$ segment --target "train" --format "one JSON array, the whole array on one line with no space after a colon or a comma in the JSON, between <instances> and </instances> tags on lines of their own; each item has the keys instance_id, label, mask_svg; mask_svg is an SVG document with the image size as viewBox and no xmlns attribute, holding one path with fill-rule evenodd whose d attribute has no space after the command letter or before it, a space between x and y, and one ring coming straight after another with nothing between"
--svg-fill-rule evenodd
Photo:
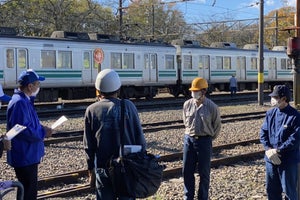
<instances>
[{"instance_id":1,"label":"train","mask_svg":"<svg viewBox=\"0 0 300 200\"><path fill-rule=\"evenodd\" d=\"M7 93L12 94L14 88L18 87L18 76L22 71L30 68L35 70L40 75L45 76L46 80L41 83L41 89L38 97L38 101L55 101L59 99L78 99L95 97L95 91L94 82L99 71L108 68L112 68L119 74L122 84L120 96L124 98L143 98L150 99L156 96L160 89L165 89L176 98L180 95L190 96L189 88L192 80L196 77L203 77L209 82L209 91L229 91L229 79L233 74L237 78L239 90L255 90L258 86L257 80L259 65L258 44L249 44L239 49L233 43L225 42L217 42L208 47L201 46L197 41L189 40L175 40L171 43L165 43L157 41L147 41L131 39L123 40L116 36L94 33L58 31L53 32L51 37L39 37L19 36L14 28L0 27L0 82ZM282 46L264 50L264 85L266 89L281 83L292 87L292 62L286 53L286 48Z\"/></svg>"}]
</instances>

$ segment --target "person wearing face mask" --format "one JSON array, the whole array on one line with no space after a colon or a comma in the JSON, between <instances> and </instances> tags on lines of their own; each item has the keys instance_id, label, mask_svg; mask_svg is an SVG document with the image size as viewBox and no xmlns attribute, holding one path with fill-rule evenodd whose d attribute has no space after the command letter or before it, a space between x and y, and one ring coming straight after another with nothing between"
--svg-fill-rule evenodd
<instances>
[{"instance_id":1,"label":"person wearing face mask","mask_svg":"<svg viewBox=\"0 0 300 200\"><path fill-rule=\"evenodd\" d=\"M17 178L24 186L24 200L32 200L37 199L38 166L44 154L44 138L52 136L53 130L50 128L41 124L34 106L34 97L38 94L40 87L40 82L45 80L44 76L39 76L34 70L30 69L22 72L18 78L19 88L15 90L11 100L8 105L7 112L7 130L10 130L15 124L19 124L28 127L11 140L11 150L7 152L7 161L9 165L13 167Z\"/></svg>"},{"instance_id":2,"label":"person wearing face mask","mask_svg":"<svg viewBox=\"0 0 300 200\"><path fill-rule=\"evenodd\" d=\"M195 193L195 179L194 172L198 171L200 178L199 186L197 195L199 200L205 200L209 199L208 195L210 179L210 172L212 149L212 140L216 138L220 132L221 128L221 121L219 109L217 105L205 96L208 86L207 80L197 76L192 82L190 89L192 98L186 101L183 106L183 122L185 126L184 144L183 151L183 167L184 189L184 200L193 200Z\"/></svg>"},{"instance_id":3,"label":"person wearing face mask","mask_svg":"<svg viewBox=\"0 0 300 200\"><path fill-rule=\"evenodd\" d=\"M297 191L298 173L297 168L300 156L299 152L300 136L300 115L298 111L289 104L291 97L290 89L284 85L275 85L273 92L269 95L271 98L271 105L275 107L266 112L266 116L260 130L260 140L265 150L265 158L264 156L266 172L266 188L268 199L282 199L283 192L285 197L284 199L295 200L298 198Z\"/></svg>"}]
</instances>

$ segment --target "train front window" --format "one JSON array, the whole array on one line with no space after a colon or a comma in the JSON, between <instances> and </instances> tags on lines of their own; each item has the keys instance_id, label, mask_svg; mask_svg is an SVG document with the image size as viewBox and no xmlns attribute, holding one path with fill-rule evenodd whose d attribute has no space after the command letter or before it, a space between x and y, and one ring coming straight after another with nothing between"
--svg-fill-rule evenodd
<instances>
[{"instance_id":1,"label":"train front window","mask_svg":"<svg viewBox=\"0 0 300 200\"><path fill-rule=\"evenodd\" d=\"M134 54L132 53L124 53L124 58L123 69L133 69L135 68L134 63Z\"/></svg>"},{"instance_id":2,"label":"train front window","mask_svg":"<svg viewBox=\"0 0 300 200\"><path fill-rule=\"evenodd\" d=\"M166 55L165 58L165 63L166 69L175 69L174 59L174 55Z\"/></svg>"},{"instance_id":3,"label":"train front window","mask_svg":"<svg viewBox=\"0 0 300 200\"><path fill-rule=\"evenodd\" d=\"M58 51L58 57L57 64L57 68L62 68L71 69L72 67L72 52L70 51Z\"/></svg>"},{"instance_id":4,"label":"train front window","mask_svg":"<svg viewBox=\"0 0 300 200\"><path fill-rule=\"evenodd\" d=\"M7 49L6 52L6 64L7 68L13 68L14 66L15 61L14 60L15 56L14 55L14 50L12 49Z\"/></svg>"},{"instance_id":5,"label":"train front window","mask_svg":"<svg viewBox=\"0 0 300 200\"><path fill-rule=\"evenodd\" d=\"M25 52L28 52L24 49L20 49L19 51L18 49L18 67L21 68L26 68L27 64L27 53Z\"/></svg>"},{"instance_id":6,"label":"train front window","mask_svg":"<svg viewBox=\"0 0 300 200\"><path fill-rule=\"evenodd\" d=\"M121 69L122 59L122 54L120 53L111 53L111 68L114 69Z\"/></svg>"},{"instance_id":7,"label":"train front window","mask_svg":"<svg viewBox=\"0 0 300 200\"><path fill-rule=\"evenodd\" d=\"M53 50L42 50L41 53L41 67L44 68L50 68L55 69L56 67L56 52Z\"/></svg>"}]
</instances>

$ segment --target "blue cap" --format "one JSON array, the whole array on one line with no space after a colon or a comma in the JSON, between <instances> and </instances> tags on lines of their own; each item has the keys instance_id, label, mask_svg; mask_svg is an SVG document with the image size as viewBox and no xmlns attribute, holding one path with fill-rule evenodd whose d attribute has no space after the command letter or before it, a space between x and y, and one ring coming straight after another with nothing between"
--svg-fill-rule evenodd
<instances>
[{"instance_id":1,"label":"blue cap","mask_svg":"<svg viewBox=\"0 0 300 200\"><path fill-rule=\"evenodd\" d=\"M11 100L11 96L4 94L4 95L0 97L0 100L4 102L9 102Z\"/></svg>"},{"instance_id":2,"label":"blue cap","mask_svg":"<svg viewBox=\"0 0 300 200\"><path fill-rule=\"evenodd\" d=\"M12 99L11 98L10 96L5 94L3 90L1 83L0 85L0 101L7 102L8 102Z\"/></svg>"},{"instance_id":3,"label":"blue cap","mask_svg":"<svg viewBox=\"0 0 300 200\"><path fill-rule=\"evenodd\" d=\"M34 70L30 69L27 70L22 72L19 77L18 80L19 84L23 86L25 86L36 81L44 81L45 79L45 77L43 76L39 76Z\"/></svg>"},{"instance_id":4,"label":"blue cap","mask_svg":"<svg viewBox=\"0 0 300 200\"><path fill-rule=\"evenodd\" d=\"M272 97L277 96L281 98L283 97L287 97L289 99L291 98L291 94L290 90L287 86L283 85L278 85L274 86L273 92L270 94L268 95Z\"/></svg>"}]
</instances>

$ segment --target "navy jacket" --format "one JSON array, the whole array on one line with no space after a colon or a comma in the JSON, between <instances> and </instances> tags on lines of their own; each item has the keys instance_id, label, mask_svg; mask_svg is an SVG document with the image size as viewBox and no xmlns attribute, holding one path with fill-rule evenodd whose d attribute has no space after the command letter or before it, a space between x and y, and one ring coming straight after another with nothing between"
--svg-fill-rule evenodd
<instances>
[{"instance_id":1,"label":"navy jacket","mask_svg":"<svg viewBox=\"0 0 300 200\"><path fill-rule=\"evenodd\" d=\"M261 128L260 135L260 140L266 150L273 148L280 150L280 158L283 164L286 163L290 163L299 162L299 155L300 133L300 115L298 111L289 105L281 110L277 107L267 111L265 119ZM266 162L269 161L265 155Z\"/></svg>"}]
</instances>

